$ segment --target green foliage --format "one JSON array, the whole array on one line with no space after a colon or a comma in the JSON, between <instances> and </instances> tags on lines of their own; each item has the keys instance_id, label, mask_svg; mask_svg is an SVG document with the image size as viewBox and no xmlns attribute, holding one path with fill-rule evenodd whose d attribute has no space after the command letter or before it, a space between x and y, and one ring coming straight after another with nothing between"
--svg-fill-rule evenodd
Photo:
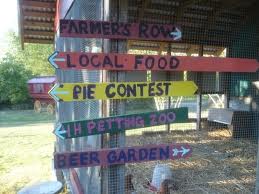
<instances>
[{"instance_id":1,"label":"green foliage","mask_svg":"<svg viewBox=\"0 0 259 194\"><path fill-rule=\"evenodd\" d=\"M32 77L32 75L30 71L25 69L23 65L16 63L14 58L10 57L11 58L5 59L1 62L0 63L0 76L0 103L10 104L8 103L15 104L25 102L28 98L29 97L27 85L27 81Z\"/></svg>"},{"instance_id":2,"label":"green foliage","mask_svg":"<svg viewBox=\"0 0 259 194\"><path fill-rule=\"evenodd\" d=\"M25 44L25 46L24 50L22 50L20 42L20 38L13 32L9 32L8 35L9 48L7 49L6 58L12 58L15 62L19 64L23 64L25 68L26 69L31 71L33 75L52 75L54 74L54 70L48 62L48 58L51 54L53 51L53 47L52 45L44 44Z\"/></svg>"},{"instance_id":3,"label":"green foliage","mask_svg":"<svg viewBox=\"0 0 259 194\"><path fill-rule=\"evenodd\" d=\"M54 75L54 70L48 62L47 58L53 51L52 45L32 44L26 44L24 50L22 50L20 42L20 38L13 32L9 32L7 37L8 41L8 47L3 59L0 59L0 103L7 104L16 104L24 102L29 99L29 95L28 91L27 82L30 78L40 75Z\"/></svg>"}]
</instances>

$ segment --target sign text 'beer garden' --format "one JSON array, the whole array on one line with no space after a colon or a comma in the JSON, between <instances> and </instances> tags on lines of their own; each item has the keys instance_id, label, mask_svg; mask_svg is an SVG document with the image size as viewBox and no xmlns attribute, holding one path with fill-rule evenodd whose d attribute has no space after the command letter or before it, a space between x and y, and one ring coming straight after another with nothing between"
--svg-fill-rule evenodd
<instances>
[{"instance_id":1,"label":"sign text 'beer garden'","mask_svg":"<svg viewBox=\"0 0 259 194\"><path fill-rule=\"evenodd\" d=\"M166 160L170 159L172 160L190 157L192 152L192 148L187 144L162 144L158 145L152 145L133 147L119 148L103 149L95 151L91 150L82 152L78 152L56 153L54 156L54 165L55 169L60 169L75 168L97 166L108 166L116 164L134 163L138 163L159 160Z\"/></svg>"}]
</instances>

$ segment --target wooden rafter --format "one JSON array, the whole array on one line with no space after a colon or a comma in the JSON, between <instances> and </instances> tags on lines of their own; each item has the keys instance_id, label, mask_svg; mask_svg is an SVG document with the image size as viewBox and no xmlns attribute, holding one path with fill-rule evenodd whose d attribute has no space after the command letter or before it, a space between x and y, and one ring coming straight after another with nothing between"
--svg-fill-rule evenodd
<instances>
[{"instance_id":1,"label":"wooden rafter","mask_svg":"<svg viewBox=\"0 0 259 194\"><path fill-rule=\"evenodd\" d=\"M28 35L43 36L47 36L54 37L54 32L52 31L43 31L29 30L24 30L24 34Z\"/></svg>"},{"instance_id":2,"label":"wooden rafter","mask_svg":"<svg viewBox=\"0 0 259 194\"><path fill-rule=\"evenodd\" d=\"M29 38L24 38L24 42L29 43L36 43L49 44L53 43L53 40L49 39L43 39Z\"/></svg>"},{"instance_id":3,"label":"wooden rafter","mask_svg":"<svg viewBox=\"0 0 259 194\"><path fill-rule=\"evenodd\" d=\"M24 26L40 27L42 27L53 28L54 26L54 24L49 22L42 22L28 21L25 20L23 23Z\"/></svg>"},{"instance_id":4,"label":"wooden rafter","mask_svg":"<svg viewBox=\"0 0 259 194\"><path fill-rule=\"evenodd\" d=\"M55 8L56 4L55 2L42 2L38 1L26 0L22 0L21 3L22 6L24 7L39 8Z\"/></svg>"},{"instance_id":5,"label":"wooden rafter","mask_svg":"<svg viewBox=\"0 0 259 194\"><path fill-rule=\"evenodd\" d=\"M174 15L175 15L177 23L180 19L181 19L186 9L190 6L196 3L200 3L206 1L204 0L184 0L183 2L183 0L178 3L180 3L179 6L176 11Z\"/></svg>"},{"instance_id":6,"label":"wooden rafter","mask_svg":"<svg viewBox=\"0 0 259 194\"><path fill-rule=\"evenodd\" d=\"M23 10L23 15L29 17L33 17L48 18L53 18L55 17L55 13L53 12L45 12L33 11Z\"/></svg>"}]
</instances>

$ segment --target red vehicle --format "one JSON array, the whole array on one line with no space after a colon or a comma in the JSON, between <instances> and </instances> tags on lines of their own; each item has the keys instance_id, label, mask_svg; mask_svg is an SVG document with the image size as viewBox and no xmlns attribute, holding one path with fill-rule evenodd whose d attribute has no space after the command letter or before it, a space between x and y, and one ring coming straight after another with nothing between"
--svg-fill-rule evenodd
<instances>
[{"instance_id":1,"label":"red vehicle","mask_svg":"<svg viewBox=\"0 0 259 194\"><path fill-rule=\"evenodd\" d=\"M54 76L40 76L42 77L37 77L33 78L27 82L28 84L29 92L34 101L34 108L35 112L40 112L44 109L46 108L46 109L49 114L53 114L54 112L55 103L48 93L48 91L52 88L56 81L56 77Z\"/></svg>"}]
</instances>

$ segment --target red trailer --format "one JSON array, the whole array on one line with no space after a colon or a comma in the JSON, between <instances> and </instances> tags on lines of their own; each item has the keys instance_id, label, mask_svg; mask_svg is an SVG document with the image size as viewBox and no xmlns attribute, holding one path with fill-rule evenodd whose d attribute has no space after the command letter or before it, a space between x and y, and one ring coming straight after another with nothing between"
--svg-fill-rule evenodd
<instances>
[{"instance_id":1,"label":"red trailer","mask_svg":"<svg viewBox=\"0 0 259 194\"><path fill-rule=\"evenodd\" d=\"M45 107L49 114L53 114L54 112L55 103L53 99L49 96L48 91L52 88L56 81L56 77L54 76L40 76L42 77L37 77L33 78L27 82L28 84L30 96L33 98L34 104L34 108L35 112L41 112Z\"/></svg>"}]
</instances>

